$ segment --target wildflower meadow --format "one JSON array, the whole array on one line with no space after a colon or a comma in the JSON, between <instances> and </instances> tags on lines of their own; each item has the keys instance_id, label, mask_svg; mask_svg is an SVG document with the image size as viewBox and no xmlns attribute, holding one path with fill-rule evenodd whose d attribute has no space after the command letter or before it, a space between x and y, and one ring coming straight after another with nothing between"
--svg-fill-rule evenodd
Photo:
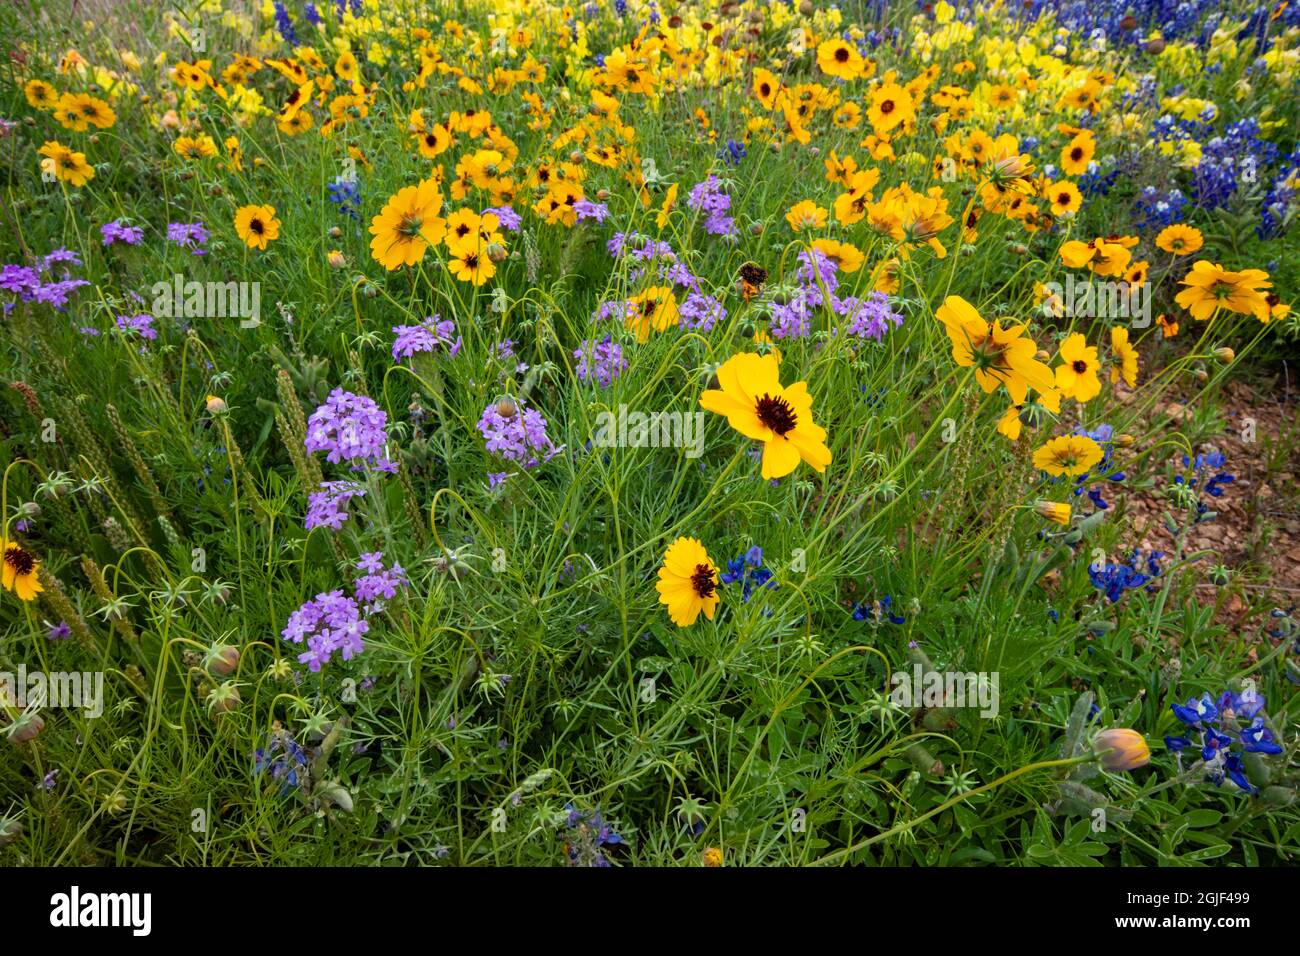
<instances>
[{"instance_id":1,"label":"wildflower meadow","mask_svg":"<svg viewBox=\"0 0 1300 956\"><path fill-rule=\"evenodd\" d=\"M196 0L22 0L0 6L0 863L10 866L786 867L791 866L1279 866L1300 856L1300 327L1300 4L1249 0L708 0Z\"/></svg>"}]
</instances>

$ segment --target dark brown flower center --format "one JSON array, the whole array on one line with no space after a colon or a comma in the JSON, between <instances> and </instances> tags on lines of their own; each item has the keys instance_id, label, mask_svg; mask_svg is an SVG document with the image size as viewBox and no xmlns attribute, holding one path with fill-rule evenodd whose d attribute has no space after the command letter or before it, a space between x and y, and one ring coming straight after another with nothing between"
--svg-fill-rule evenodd
<instances>
[{"instance_id":1,"label":"dark brown flower center","mask_svg":"<svg viewBox=\"0 0 1300 956\"><path fill-rule=\"evenodd\" d=\"M783 398L776 398L765 393L756 403L756 413L761 423L779 435L784 436L796 427L797 417L791 405Z\"/></svg>"},{"instance_id":2,"label":"dark brown flower center","mask_svg":"<svg viewBox=\"0 0 1300 956\"><path fill-rule=\"evenodd\" d=\"M23 549L15 545L8 548L4 554L4 562L11 567L18 576L30 574L35 566L35 558Z\"/></svg>"},{"instance_id":3,"label":"dark brown flower center","mask_svg":"<svg viewBox=\"0 0 1300 956\"><path fill-rule=\"evenodd\" d=\"M418 234L422 225L422 219L417 215L409 213L403 215L398 226L397 231L401 236L408 238L413 238Z\"/></svg>"},{"instance_id":4,"label":"dark brown flower center","mask_svg":"<svg viewBox=\"0 0 1300 956\"><path fill-rule=\"evenodd\" d=\"M1072 368L1075 373L1081 375L1086 373L1088 368L1087 363L1082 360L1077 360L1072 363Z\"/></svg>"},{"instance_id":5,"label":"dark brown flower center","mask_svg":"<svg viewBox=\"0 0 1300 956\"><path fill-rule=\"evenodd\" d=\"M691 578L692 587L697 595L702 598L708 598L714 594L716 587L716 582L713 570L709 565L699 564L695 568Z\"/></svg>"},{"instance_id":6,"label":"dark brown flower center","mask_svg":"<svg viewBox=\"0 0 1300 956\"><path fill-rule=\"evenodd\" d=\"M881 103L880 110L883 114L889 114L894 110L895 106L894 102L891 100L886 100Z\"/></svg>"},{"instance_id":7,"label":"dark brown flower center","mask_svg":"<svg viewBox=\"0 0 1300 956\"><path fill-rule=\"evenodd\" d=\"M1075 147L1070 152L1070 158L1076 162L1080 161L1083 155L1083 150L1079 147Z\"/></svg>"},{"instance_id":8,"label":"dark brown flower center","mask_svg":"<svg viewBox=\"0 0 1300 956\"><path fill-rule=\"evenodd\" d=\"M846 63L849 59L849 53L848 49L844 47L839 47L834 54L834 59L840 63Z\"/></svg>"},{"instance_id":9,"label":"dark brown flower center","mask_svg":"<svg viewBox=\"0 0 1300 956\"><path fill-rule=\"evenodd\" d=\"M250 222L250 231L258 235L262 235L265 230L265 225L259 218L253 218Z\"/></svg>"}]
</instances>

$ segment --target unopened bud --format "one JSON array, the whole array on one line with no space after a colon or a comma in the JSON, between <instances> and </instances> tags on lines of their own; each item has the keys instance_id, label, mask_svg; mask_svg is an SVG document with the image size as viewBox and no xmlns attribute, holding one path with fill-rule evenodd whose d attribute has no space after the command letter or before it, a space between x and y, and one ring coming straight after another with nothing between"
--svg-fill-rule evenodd
<instances>
[{"instance_id":1,"label":"unopened bud","mask_svg":"<svg viewBox=\"0 0 1300 956\"><path fill-rule=\"evenodd\" d=\"M1233 362L1235 358L1235 353L1232 348L1224 346L1214 349L1213 353L1215 357L1225 364L1229 364Z\"/></svg>"},{"instance_id":2,"label":"unopened bud","mask_svg":"<svg viewBox=\"0 0 1300 956\"><path fill-rule=\"evenodd\" d=\"M508 252L502 244L498 243L492 243L488 245L486 250L488 257L493 263L498 264L508 258Z\"/></svg>"},{"instance_id":3,"label":"unopened bud","mask_svg":"<svg viewBox=\"0 0 1300 956\"><path fill-rule=\"evenodd\" d=\"M335 249L330 251L327 255L327 262L333 268L340 269L346 266L347 262L345 255L339 250Z\"/></svg>"},{"instance_id":4,"label":"unopened bud","mask_svg":"<svg viewBox=\"0 0 1300 956\"><path fill-rule=\"evenodd\" d=\"M206 408L209 413L216 415L225 412L227 408L226 403L223 398L213 395L208 395L206 398Z\"/></svg>"},{"instance_id":5,"label":"unopened bud","mask_svg":"<svg viewBox=\"0 0 1300 956\"><path fill-rule=\"evenodd\" d=\"M232 673L238 665L240 658L240 650L234 646L222 644L213 644L207 651L204 657L204 666L213 676L225 677Z\"/></svg>"}]
</instances>

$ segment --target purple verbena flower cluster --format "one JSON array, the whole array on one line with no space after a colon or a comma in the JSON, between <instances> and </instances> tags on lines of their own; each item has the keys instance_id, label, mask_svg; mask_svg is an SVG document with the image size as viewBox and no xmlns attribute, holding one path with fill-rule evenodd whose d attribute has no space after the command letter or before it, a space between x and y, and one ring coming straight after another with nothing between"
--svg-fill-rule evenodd
<instances>
[{"instance_id":1,"label":"purple verbena flower cluster","mask_svg":"<svg viewBox=\"0 0 1300 956\"><path fill-rule=\"evenodd\" d=\"M450 320L440 320L439 316L435 315L419 325L399 325L392 328L395 337L392 349L394 361L398 361L403 358L409 359L416 353L433 353L443 348L449 356L456 356L462 347L462 340L456 333L454 322Z\"/></svg>"},{"instance_id":2,"label":"purple verbena flower cluster","mask_svg":"<svg viewBox=\"0 0 1300 956\"><path fill-rule=\"evenodd\" d=\"M387 440L387 416L372 399L336 388L330 394L326 402L315 410L308 420L305 447L310 452L327 451L326 460L332 463L351 462L355 470L373 468L380 471L395 471L396 465L384 456L384 446Z\"/></svg>"},{"instance_id":3,"label":"purple verbena flower cluster","mask_svg":"<svg viewBox=\"0 0 1300 956\"><path fill-rule=\"evenodd\" d=\"M144 231L142 227L131 226L119 219L101 225L100 229L103 247L117 243L121 243L134 246L139 244L142 240Z\"/></svg>"},{"instance_id":4,"label":"purple verbena flower cluster","mask_svg":"<svg viewBox=\"0 0 1300 956\"><path fill-rule=\"evenodd\" d=\"M486 441L486 450L528 468L535 467L560 453L546 433L547 421L536 409L525 408L521 403L500 402L488 404L476 426ZM502 414L504 405L509 405L509 415Z\"/></svg>"},{"instance_id":5,"label":"purple verbena flower cluster","mask_svg":"<svg viewBox=\"0 0 1300 956\"><path fill-rule=\"evenodd\" d=\"M298 656L299 663L306 663L311 671L319 672L323 664L328 663L333 653L338 651L345 661L364 650L363 636L370 629L355 600L344 595L342 590L321 593L291 614L281 637L295 644L306 644L307 650Z\"/></svg>"},{"instance_id":6,"label":"purple verbena flower cluster","mask_svg":"<svg viewBox=\"0 0 1300 956\"><path fill-rule=\"evenodd\" d=\"M183 248L190 249L192 255L201 256L207 254L206 244L210 238L210 234L202 221L194 223L169 223L166 232L167 241L177 244Z\"/></svg>"},{"instance_id":7,"label":"purple verbena flower cluster","mask_svg":"<svg viewBox=\"0 0 1300 956\"><path fill-rule=\"evenodd\" d=\"M734 219L729 215L731 207L731 197L727 195L717 177L712 174L692 188L687 201L689 206L705 215L704 228L711 235L727 236L734 235L736 231Z\"/></svg>"},{"instance_id":8,"label":"purple verbena flower cluster","mask_svg":"<svg viewBox=\"0 0 1300 956\"><path fill-rule=\"evenodd\" d=\"M326 481L321 483L319 490L310 494L308 500L308 508L304 523L307 530L323 526L338 531L349 516L347 508L351 498L365 496L365 490L360 484L350 481Z\"/></svg>"},{"instance_id":9,"label":"purple verbena flower cluster","mask_svg":"<svg viewBox=\"0 0 1300 956\"><path fill-rule=\"evenodd\" d=\"M586 382L593 379L602 387L609 387L612 383L627 366L621 346L613 341L611 336L607 335L602 340L588 339L573 354L577 362L576 372L580 380Z\"/></svg>"}]
</instances>

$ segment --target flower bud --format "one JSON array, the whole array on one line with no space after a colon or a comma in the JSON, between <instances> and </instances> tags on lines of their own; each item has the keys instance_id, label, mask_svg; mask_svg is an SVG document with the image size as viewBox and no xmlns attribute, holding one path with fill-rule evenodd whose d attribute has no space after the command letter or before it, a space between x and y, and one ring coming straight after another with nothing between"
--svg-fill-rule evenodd
<instances>
[{"instance_id":1,"label":"flower bud","mask_svg":"<svg viewBox=\"0 0 1300 956\"><path fill-rule=\"evenodd\" d=\"M327 255L327 262L333 268L340 269L346 266L347 262L345 255L339 250L335 249L330 251Z\"/></svg>"},{"instance_id":2,"label":"flower bud","mask_svg":"<svg viewBox=\"0 0 1300 956\"><path fill-rule=\"evenodd\" d=\"M814 11L814 6L811 0L803 0L799 5L799 12L805 16L810 16Z\"/></svg>"},{"instance_id":3,"label":"flower bud","mask_svg":"<svg viewBox=\"0 0 1300 956\"><path fill-rule=\"evenodd\" d=\"M18 839L23 834L23 828L21 822L15 819L8 818L4 818L0 820L0 848L3 848Z\"/></svg>"},{"instance_id":4,"label":"flower bud","mask_svg":"<svg viewBox=\"0 0 1300 956\"><path fill-rule=\"evenodd\" d=\"M579 150L576 149L570 152L569 158L570 162L576 164L581 163L583 159L583 153Z\"/></svg>"},{"instance_id":5,"label":"flower bud","mask_svg":"<svg viewBox=\"0 0 1300 956\"><path fill-rule=\"evenodd\" d=\"M1230 580L1230 573L1226 566L1220 564L1211 568L1209 575L1210 581L1215 585L1219 587L1226 586Z\"/></svg>"},{"instance_id":6,"label":"flower bud","mask_svg":"<svg viewBox=\"0 0 1300 956\"><path fill-rule=\"evenodd\" d=\"M1038 500L1035 505L1035 510L1038 515L1050 521L1063 525L1069 525L1071 514L1071 505L1067 503L1060 503L1044 500Z\"/></svg>"},{"instance_id":7,"label":"flower bud","mask_svg":"<svg viewBox=\"0 0 1300 956\"><path fill-rule=\"evenodd\" d=\"M598 201L603 202L609 198L610 194L609 190L603 188L598 190L596 196Z\"/></svg>"},{"instance_id":8,"label":"flower bud","mask_svg":"<svg viewBox=\"0 0 1300 956\"><path fill-rule=\"evenodd\" d=\"M760 223L753 223L750 227L750 233L754 236L758 236L762 234L763 230L763 225Z\"/></svg>"},{"instance_id":9,"label":"flower bud","mask_svg":"<svg viewBox=\"0 0 1300 956\"><path fill-rule=\"evenodd\" d=\"M496 264L503 262L508 257L508 253L504 246L495 242L488 245L486 251L489 260Z\"/></svg>"},{"instance_id":10,"label":"flower bud","mask_svg":"<svg viewBox=\"0 0 1300 956\"><path fill-rule=\"evenodd\" d=\"M238 709L241 703L241 698L237 687L233 681L226 681L209 692L206 699L207 706L210 714L217 715L231 713Z\"/></svg>"},{"instance_id":11,"label":"flower bud","mask_svg":"<svg viewBox=\"0 0 1300 956\"><path fill-rule=\"evenodd\" d=\"M1214 349L1213 353L1215 357L1225 364L1229 364L1233 362L1235 358L1235 353L1232 348L1225 346Z\"/></svg>"},{"instance_id":12,"label":"flower bud","mask_svg":"<svg viewBox=\"0 0 1300 956\"><path fill-rule=\"evenodd\" d=\"M234 646L223 644L213 644L207 651L203 660L203 667L214 676L225 677L232 673L238 665L240 658L240 650Z\"/></svg>"},{"instance_id":13,"label":"flower bud","mask_svg":"<svg viewBox=\"0 0 1300 956\"><path fill-rule=\"evenodd\" d=\"M332 239L338 239L342 237L343 233L342 229L337 226L330 227L329 234Z\"/></svg>"},{"instance_id":14,"label":"flower bud","mask_svg":"<svg viewBox=\"0 0 1300 956\"><path fill-rule=\"evenodd\" d=\"M1144 737L1135 730L1123 728L1111 728L1101 732L1094 738L1093 745L1094 752L1100 757L1102 766L1107 770L1116 771L1132 770L1148 764L1150 757L1149 747Z\"/></svg>"},{"instance_id":15,"label":"flower bud","mask_svg":"<svg viewBox=\"0 0 1300 956\"><path fill-rule=\"evenodd\" d=\"M206 398L206 407L208 412L215 415L225 412L227 408L226 403L223 398L213 395L208 395Z\"/></svg>"},{"instance_id":16,"label":"flower bud","mask_svg":"<svg viewBox=\"0 0 1300 956\"><path fill-rule=\"evenodd\" d=\"M1132 447L1135 443L1136 439L1131 434L1123 433L1114 437L1113 441L1116 446L1124 448Z\"/></svg>"},{"instance_id":17,"label":"flower bud","mask_svg":"<svg viewBox=\"0 0 1300 956\"><path fill-rule=\"evenodd\" d=\"M707 868L717 868L723 866L723 854L720 848L710 847L704 850L701 858L703 866Z\"/></svg>"},{"instance_id":18,"label":"flower bud","mask_svg":"<svg viewBox=\"0 0 1300 956\"><path fill-rule=\"evenodd\" d=\"M31 741L40 734L45 725L45 720L34 711L25 711L12 723L7 732L9 739L15 743L25 743Z\"/></svg>"},{"instance_id":19,"label":"flower bud","mask_svg":"<svg viewBox=\"0 0 1300 956\"><path fill-rule=\"evenodd\" d=\"M510 419L514 417L517 412L517 408L511 399L507 398L502 398L497 402L496 411L499 416L506 419Z\"/></svg>"}]
</instances>

